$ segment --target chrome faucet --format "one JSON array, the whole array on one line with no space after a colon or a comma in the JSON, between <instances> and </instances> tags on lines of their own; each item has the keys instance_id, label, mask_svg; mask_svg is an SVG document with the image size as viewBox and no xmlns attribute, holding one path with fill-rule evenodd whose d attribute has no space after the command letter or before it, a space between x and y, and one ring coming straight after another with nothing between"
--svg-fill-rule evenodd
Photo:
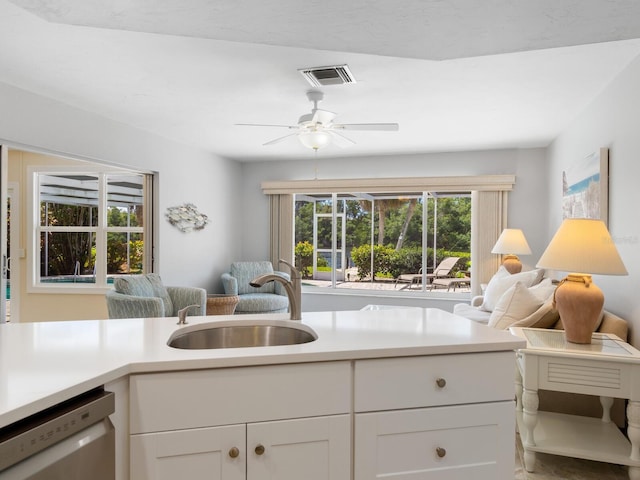
<instances>
[{"instance_id":1,"label":"chrome faucet","mask_svg":"<svg viewBox=\"0 0 640 480\"><path fill-rule=\"evenodd\" d=\"M288 297L290 317L291 320L301 320L301 274L293 265L286 261L279 259L280 263L286 264L290 269L290 279L289 281L280 275L273 273L259 276L250 281L250 285L254 287L260 287L271 281L275 281L281 283L284 287Z\"/></svg>"},{"instance_id":2,"label":"chrome faucet","mask_svg":"<svg viewBox=\"0 0 640 480\"><path fill-rule=\"evenodd\" d=\"M178 310L178 317L179 319L177 323L179 325L185 325L189 322L186 321L186 317L189 310L194 307L199 309L201 305L193 304L195 305L190 305Z\"/></svg>"}]
</instances>

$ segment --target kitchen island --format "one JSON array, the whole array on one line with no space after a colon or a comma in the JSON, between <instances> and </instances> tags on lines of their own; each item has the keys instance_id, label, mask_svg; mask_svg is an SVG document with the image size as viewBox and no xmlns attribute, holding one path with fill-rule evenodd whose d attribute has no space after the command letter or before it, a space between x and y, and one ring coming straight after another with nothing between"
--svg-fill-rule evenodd
<instances>
[{"instance_id":1,"label":"kitchen island","mask_svg":"<svg viewBox=\"0 0 640 480\"><path fill-rule=\"evenodd\" d=\"M326 472L332 478L370 478L369 463L376 438L383 436L404 442L403 432L383 432L385 425L406 425L421 432L442 431L462 431L475 458L462 459L462 466L474 465L479 478L489 478L497 472L513 472L514 419L513 384L514 350L524 346L524 342L505 331L497 331L437 309L406 308L382 310L304 313L302 322L317 332L318 340L298 345L206 350L183 350L167 347L167 340L179 327L175 318L165 318L7 324L0 326L0 427L103 384L117 393L115 423L119 441L119 478L127 478L129 443L137 451L132 469L149 473L154 458L143 458L157 442L171 434L194 433L219 437L219 430L233 429L232 436L241 436L239 445L248 445L253 429L271 422L305 421L301 431L309 431L309 422L333 430L336 444L347 448L341 460L329 462L339 473ZM240 450L238 455L226 454L221 462L248 462L237 470L249 473L252 456L264 461L261 467L268 469L267 455ZM230 320L251 320L253 315L187 318L191 325ZM433 462L456 461L456 453L434 445ZM261 400L254 402L232 402L233 395ZM222 412L224 403L238 406L232 411ZM284 319L287 315L277 314L259 318ZM405 468L401 465L385 465L389 470ZM172 443L189 444L183 437ZM195 411L207 404L207 412ZM486 435L492 436L492 442L483 441Z\"/></svg>"}]
</instances>

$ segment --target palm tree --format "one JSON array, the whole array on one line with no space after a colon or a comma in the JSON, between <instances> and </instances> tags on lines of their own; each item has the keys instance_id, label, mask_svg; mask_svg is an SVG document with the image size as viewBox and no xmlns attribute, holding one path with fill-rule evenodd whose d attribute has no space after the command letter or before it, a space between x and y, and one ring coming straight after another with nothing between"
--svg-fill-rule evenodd
<instances>
[{"instance_id":1,"label":"palm tree","mask_svg":"<svg viewBox=\"0 0 640 480\"><path fill-rule=\"evenodd\" d=\"M377 245L384 245L385 225L385 220L388 211L399 207L403 202L398 199L380 199L373 202L378 213L378 236ZM362 208L370 213L372 202L368 201L360 201Z\"/></svg>"},{"instance_id":2,"label":"palm tree","mask_svg":"<svg viewBox=\"0 0 640 480\"><path fill-rule=\"evenodd\" d=\"M396 245L395 250L398 251L403 247L403 243L407 233L410 222L414 214L418 199L414 198L410 199L407 207L407 211L400 234L397 241Z\"/></svg>"}]
</instances>

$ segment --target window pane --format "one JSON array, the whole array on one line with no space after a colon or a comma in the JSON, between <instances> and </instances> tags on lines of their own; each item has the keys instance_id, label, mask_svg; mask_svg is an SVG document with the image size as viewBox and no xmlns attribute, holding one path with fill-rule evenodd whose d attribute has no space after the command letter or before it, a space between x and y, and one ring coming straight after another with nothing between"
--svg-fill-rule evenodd
<instances>
[{"instance_id":1,"label":"window pane","mask_svg":"<svg viewBox=\"0 0 640 480\"><path fill-rule=\"evenodd\" d=\"M108 207L107 222L107 227L140 227L144 226L143 212L143 175L107 175L107 203Z\"/></svg>"},{"instance_id":2,"label":"window pane","mask_svg":"<svg viewBox=\"0 0 640 480\"><path fill-rule=\"evenodd\" d=\"M295 222L295 241L296 245L301 242L306 242L313 243L313 225L314 205L313 201L299 199L301 198L297 195L294 202Z\"/></svg>"},{"instance_id":3,"label":"window pane","mask_svg":"<svg viewBox=\"0 0 640 480\"><path fill-rule=\"evenodd\" d=\"M150 258L148 250L150 242L145 243L144 232L151 227L151 219L144 219L146 196L150 194L146 186L150 178L147 174L118 171L101 172L97 171L62 173L43 170L34 173L35 186L38 199L32 214L39 223L33 246L33 254L28 257L29 270L33 272L32 284L37 286L59 282L89 282L102 287L113 281L113 275L140 274L145 272L144 262Z\"/></svg>"},{"instance_id":4,"label":"window pane","mask_svg":"<svg viewBox=\"0 0 640 480\"><path fill-rule=\"evenodd\" d=\"M448 278L466 277L470 258L471 201L469 193L404 192L395 194L375 193L339 194L336 206L336 224L333 226L332 206L326 195L296 195L295 213L296 262L301 262L303 252L307 268L302 271L307 285L335 288L352 288L415 292L432 291L437 285L432 284L434 268L446 257L457 257L460 261L446 274ZM460 291L461 286L468 288L469 282L460 281L452 291ZM439 286L448 286L446 278ZM335 269L335 286L331 281ZM315 261L315 270L311 267ZM335 251L333 240L335 235Z\"/></svg>"},{"instance_id":5,"label":"window pane","mask_svg":"<svg viewBox=\"0 0 640 480\"><path fill-rule=\"evenodd\" d=\"M389 272L394 283L394 288L401 290L410 290L423 291L422 275L423 265L423 256L430 257L429 249L424 249L423 234L423 227L426 222L427 228L433 220L428 210L424 218L424 197L417 193L399 197L395 200L395 204L389 210L389 217L387 221L387 231L393 241L392 264ZM426 283L429 285L429 278ZM431 271L427 267L427 272Z\"/></svg>"},{"instance_id":6,"label":"window pane","mask_svg":"<svg viewBox=\"0 0 640 480\"><path fill-rule=\"evenodd\" d=\"M41 255L40 270L41 281L51 283L95 283L94 269L95 257L95 234L90 232L42 232L40 238Z\"/></svg>"},{"instance_id":7,"label":"window pane","mask_svg":"<svg viewBox=\"0 0 640 480\"><path fill-rule=\"evenodd\" d=\"M314 218L315 226L315 243L314 248L316 252L316 264L312 273L312 277L316 284L323 286L332 286L332 267L333 221L333 199L318 199L315 204L315 214Z\"/></svg>"},{"instance_id":8,"label":"window pane","mask_svg":"<svg viewBox=\"0 0 640 480\"><path fill-rule=\"evenodd\" d=\"M97 226L98 216L98 177L90 175L39 175L40 211L40 225L45 226Z\"/></svg>"},{"instance_id":9,"label":"window pane","mask_svg":"<svg viewBox=\"0 0 640 480\"><path fill-rule=\"evenodd\" d=\"M345 242L346 273L344 276L344 282L337 285L338 288L354 288L361 279L359 276L359 271L355 259L360 260L364 254L370 259L370 254L372 239L371 231L372 207L372 202L368 199L360 198L362 199L348 200L345 203L345 225L346 229Z\"/></svg>"},{"instance_id":10,"label":"window pane","mask_svg":"<svg viewBox=\"0 0 640 480\"><path fill-rule=\"evenodd\" d=\"M143 273L144 242L142 233L135 233L126 232L122 233L107 233L107 275L120 274L139 274Z\"/></svg>"},{"instance_id":11,"label":"window pane","mask_svg":"<svg viewBox=\"0 0 640 480\"><path fill-rule=\"evenodd\" d=\"M332 243L332 220L331 216L317 216L317 246L318 250L331 249Z\"/></svg>"},{"instance_id":12,"label":"window pane","mask_svg":"<svg viewBox=\"0 0 640 480\"><path fill-rule=\"evenodd\" d=\"M327 199L318 199L315 204L315 209L316 213L321 214L331 214L332 212L332 202L331 198Z\"/></svg>"}]
</instances>

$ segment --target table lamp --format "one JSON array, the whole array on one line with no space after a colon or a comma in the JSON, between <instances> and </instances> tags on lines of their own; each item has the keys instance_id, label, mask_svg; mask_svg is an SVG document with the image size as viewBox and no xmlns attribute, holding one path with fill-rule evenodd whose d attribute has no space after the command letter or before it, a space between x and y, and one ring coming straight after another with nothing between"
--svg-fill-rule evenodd
<instances>
[{"instance_id":1,"label":"table lamp","mask_svg":"<svg viewBox=\"0 0 640 480\"><path fill-rule=\"evenodd\" d=\"M521 229L504 229L490 253L504 255L502 264L510 274L519 273L522 269L522 264L516 254L526 255L530 255L532 252Z\"/></svg>"},{"instance_id":2,"label":"table lamp","mask_svg":"<svg viewBox=\"0 0 640 480\"><path fill-rule=\"evenodd\" d=\"M570 273L560 283L556 290L554 300L564 327L566 340L573 343L589 344L594 330L601 315L604 304L604 294L592 281L591 274L624 275L628 274L611 237L603 221L590 219L565 219L552 239L536 266L540 268L580 273Z\"/></svg>"}]
</instances>

